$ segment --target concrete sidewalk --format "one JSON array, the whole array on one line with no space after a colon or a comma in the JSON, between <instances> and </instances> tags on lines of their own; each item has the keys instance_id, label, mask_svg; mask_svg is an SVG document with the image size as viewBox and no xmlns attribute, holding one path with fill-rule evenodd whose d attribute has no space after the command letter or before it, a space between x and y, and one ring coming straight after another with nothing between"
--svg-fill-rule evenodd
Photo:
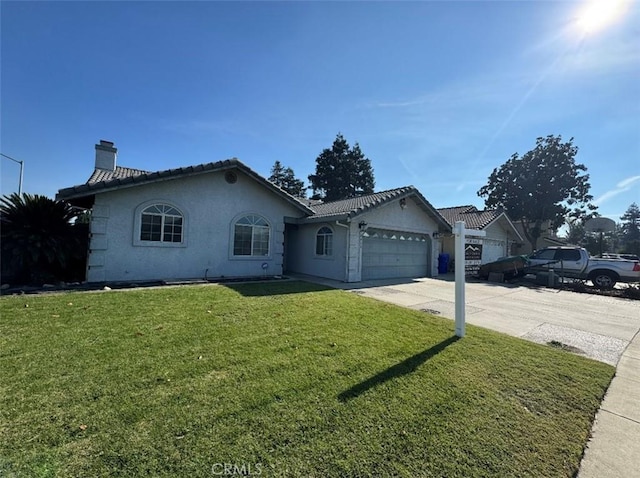
<instances>
[{"instance_id":1,"label":"concrete sidewalk","mask_svg":"<svg viewBox=\"0 0 640 478\"><path fill-rule=\"evenodd\" d=\"M553 340L578 348L587 356L616 366L616 374L607 392L596 417L579 472L578 478L635 478L640 476L640 375L640 301L630 300L551 289L482 282L466 283L466 322L539 343L546 343ZM297 274L295 278L346 290L383 301L453 319L455 315L454 288L453 277L374 281L346 283Z\"/></svg>"},{"instance_id":2,"label":"concrete sidewalk","mask_svg":"<svg viewBox=\"0 0 640 478\"><path fill-rule=\"evenodd\" d=\"M617 365L616 374L607 392L596 417L577 478L640 477L640 334L637 333L625 350Z\"/></svg>"}]
</instances>

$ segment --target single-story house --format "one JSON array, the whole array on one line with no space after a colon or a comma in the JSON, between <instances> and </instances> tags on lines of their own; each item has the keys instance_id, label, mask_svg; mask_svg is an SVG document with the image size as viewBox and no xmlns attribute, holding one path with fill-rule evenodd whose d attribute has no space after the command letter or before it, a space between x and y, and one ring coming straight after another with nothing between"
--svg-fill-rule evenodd
<instances>
[{"instance_id":1,"label":"single-story house","mask_svg":"<svg viewBox=\"0 0 640 478\"><path fill-rule=\"evenodd\" d=\"M557 232L551 225L549 221L545 221L542 226L542 234L537 241L537 250L548 247L563 246L568 245L566 241L561 239L557 236ZM524 255L525 254L530 254L535 251L528 240L524 239L522 243L517 244L514 250L514 254ZM522 225L518 220L515 223L516 228L522 237L526 238Z\"/></svg>"},{"instance_id":2,"label":"single-story house","mask_svg":"<svg viewBox=\"0 0 640 478\"><path fill-rule=\"evenodd\" d=\"M473 205L460 206L436 209L452 227L458 221L464 221L466 229L480 230L487 234L483 237L468 237L466 241L466 249L474 249L470 252L476 252L476 260L467 261L467 265L474 261L476 266L497 260L501 257L512 255L516 245L522 243L523 239L513 223L504 211L500 209L492 210L479 210ZM442 252L449 254L454 260L454 237L450 235L442 238Z\"/></svg>"},{"instance_id":3,"label":"single-story house","mask_svg":"<svg viewBox=\"0 0 640 478\"><path fill-rule=\"evenodd\" d=\"M117 150L111 142L101 141L96 145L95 168L87 183L59 190L56 198L91 210L90 239L86 279L90 282L103 282L275 276L288 272L296 272L348 282L382 278L436 276L437 272L437 255L440 250L439 238L452 231L450 225L414 186L408 186L341 201L322 203L293 197L236 159L154 172L116 166Z\"/></svg>"}]
</instances>

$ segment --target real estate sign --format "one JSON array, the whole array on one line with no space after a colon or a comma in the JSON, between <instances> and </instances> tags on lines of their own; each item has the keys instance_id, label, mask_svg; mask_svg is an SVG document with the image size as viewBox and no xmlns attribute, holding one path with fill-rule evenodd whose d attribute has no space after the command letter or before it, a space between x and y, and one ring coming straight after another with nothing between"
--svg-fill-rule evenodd
<instances>
[{"instance_id":1,"label":"real estate sign","mask_svg":"<svg viewBox=\"0 0 640 478\"><path fill-rule=\"evenodd\" d=\"M466 238L465 245L465 275L471 275L477 273L478 270L481 264L482 251L483 245L483 240L476 238Z\"/></svg>"}]
</instances>

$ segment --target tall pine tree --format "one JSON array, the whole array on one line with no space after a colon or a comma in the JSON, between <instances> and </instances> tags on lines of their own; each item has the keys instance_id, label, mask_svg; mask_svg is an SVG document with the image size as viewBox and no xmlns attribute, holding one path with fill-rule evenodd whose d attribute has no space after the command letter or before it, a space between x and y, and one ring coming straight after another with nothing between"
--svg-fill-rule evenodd
<instances>
[{"instance_id":1,"label":"tall pine tree","mask_svg":"<svg viewBox=\"0 0 640 478\"><path fill-rule=\"evenodd\" d=\"M316 159L316 173L309 176L310 186L313 192L312 198L327 201L332 201L350 198L374 192L375 182L370 160L364 156L357 142L352 148L339 132L331 148L324 149Z\"/></svg>"},{"instance_id":2,"label":"tall pine tree","mask_svg":"<svg viewBox=\"0 0 640 478\"><path fill-rule=\"evenodd\" d=\"M306 198L306 189L303 181L296 178L293 170L289 167L285 167L277 160L274 164L271 170L271 176L267 179L290 194L297 197L302 198Z\"/></svg>"},{"instance_id":3,"label":"tall pine tree","mask_svg":"<svg viewBox=\"0 0 640 478\"><path fill-rule=\"evenodd\" d=\"M634 201L621 217L622 225L622 244L623 252L640 255L640 209Z\"/></svg>"}]
</instances>

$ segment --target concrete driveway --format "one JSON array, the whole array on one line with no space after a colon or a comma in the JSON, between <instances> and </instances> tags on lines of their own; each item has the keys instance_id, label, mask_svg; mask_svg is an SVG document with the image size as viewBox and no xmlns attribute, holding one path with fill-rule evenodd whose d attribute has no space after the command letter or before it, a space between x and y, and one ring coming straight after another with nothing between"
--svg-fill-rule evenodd
<instances>
[{"instance_id":1,"label":"concrete driveway","mask_svg":"<svg viewBox=\"0 0 640 478\"><path fill-rule=\"evenodd\" d=\"M466 286L466 322L536 342L545 343L554 340L576 347L592 358L616 365L622 353L640 329L640 301L629 300L553 289L484 282L468 282ZM303 279L322 283L383 301L453 319L455 315L454 281L452 275L436 279L425 278L415 279L367 281L353 284L307 277Z\"/></svg>"},{"instance_id":2,"label":"concrete driveway","mask_svg":"<svg viewBox=\"0 0 640 478\"><path fill-rule=\"evenodd\" d=\"M466 283L466 322L536 342L545 343L554 340L580 349L584 355L616 366L616 372L595 420L591 438L587 445L578 476L580 478L637 478L640 457L640 301L616 298L551 289L482 282ZM301 276L300 279L319 283L398 305L454 319L455 311L453 277L410 279L391 281L371 281L352 284Z\"/></svg>"}]
</instances>

